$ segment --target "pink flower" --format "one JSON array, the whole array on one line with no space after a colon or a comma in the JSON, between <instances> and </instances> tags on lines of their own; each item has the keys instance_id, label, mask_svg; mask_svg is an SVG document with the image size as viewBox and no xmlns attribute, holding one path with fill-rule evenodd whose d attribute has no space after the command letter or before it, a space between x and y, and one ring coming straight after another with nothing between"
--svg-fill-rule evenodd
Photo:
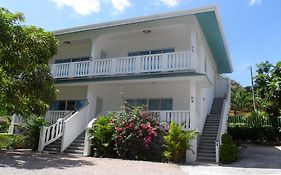
<instances>
[{"instance_id":1,"label":"pink flower","mask_svg":"<svg viewBox=\"0 0 281 175\"><path fill-rule=\"evenodd\" d=\"M115 130L118 132L123 130L123 129L119 127L115 127Z\"/></svg>"}]
</instances>

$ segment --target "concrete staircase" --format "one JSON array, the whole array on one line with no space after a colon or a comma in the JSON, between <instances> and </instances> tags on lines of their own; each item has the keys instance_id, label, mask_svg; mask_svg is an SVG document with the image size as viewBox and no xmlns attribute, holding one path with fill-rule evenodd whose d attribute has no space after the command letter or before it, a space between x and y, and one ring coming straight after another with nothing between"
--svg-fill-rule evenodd
<instances>
[{"instance_id":1,"label":"concrete staircase","mask_svg":"<svg viewBox=\"0 0 281 175\"><path fill-rule=\"evenodd\" d=\"M224 98L215 98L213 102L211 111L209 115L207 116L200 141L198 150L197 159L198 161L202 161L215 162L216 159L215 144L216 139L219 126L223 103Z\"/></svg>"},{"instance_id":2,"label":"concrete staircase","mask_svg":"<svg viewBox=\"0 0 281 175\"><path fill-rule=\"evenodd\" d=\"M64 151L64 153L79 154L81 154L82 156L84 149L84 145L85 131L79 135ZM59 153L61 148L61 138L59 138L59 139L52 143L46 146L44 149L45 152L53 154Z\"/></svg>"}]
</instances>

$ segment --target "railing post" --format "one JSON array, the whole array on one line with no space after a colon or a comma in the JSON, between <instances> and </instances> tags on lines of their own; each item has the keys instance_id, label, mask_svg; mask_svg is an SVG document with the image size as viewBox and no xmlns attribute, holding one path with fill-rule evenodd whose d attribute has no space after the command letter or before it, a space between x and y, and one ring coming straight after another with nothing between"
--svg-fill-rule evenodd
<instances>
[{"instance_id":1,"label":"railing post","mask_svg":"<svg viewBox=\"0 0 281 175\"><path fill-rule=\"evenodd\" d=\"M168 71L168 54L163 54L162 57L162 64L161 71Z\"/></svg>"},{"instance_id":2,"label":"railing post","mask_svg":"<svg viewBox=\"0 0 281 175\"><path fill-rule=\"evenodd\" d=\"M141 71L141 57L134 57L135 61L134 60L135 64L134 67L135 65L135 73L140 73Z\"/></svg>"},{"instance_id":3,"label":"railing post","mask_svg":"<svg viewBox=\"0 0 281 175\"><path fill-rule=\"evenodd\" d=\"M112 59L111 62L111 67L110 74L116 74L118 72L117 63L118 60L115 58L116 59ZM110 62L109 61L109 63L110 63Z\"/></svg>"},{"instance_id":4,"label":"railing post","mask_svg":"<svg viewBox=\"0 0 281 175\"><path fill-rule=\"evenodd\" d=\"M90 132L89 133L89 128L87 128L86 131L84 141L84 151L83 155L85 156L89 156L91 153L91 144L89 140Z\"/></svg>"},{"instance_id":5,"label":"railing post","mask_svg":"<svg viewBox=\"0 0 281 175\"><path fill-rule=\"evenodd\" d=\"M215 141L216 155L216 163L219 163L219 150L220 144L219 140L217 140Z\"/></svg>"},{"instance_id":6,"label":"railing post","mask_svg":"<svg viewBox=\"0 0 281 175\"><path fill-rule=\"evenodd\" d=\"M71 79L72 78L75 76L75 66L74 68L75 64L74 63L70 63L69 66L69 70L68 75Z\"/></svg>"},{"instance_id":7,"label":"railing post","mask_svg":"<svg viewBox=\"0 0 281 175\"><path fill-rule=\"evenodd\" d=\"M38 151L41 152L43 151L45 144L45 137L46 133L46 129L43 125L43 127L41 127L40 131L40 135L38 147Z\"/></svg>"}]
</instances>

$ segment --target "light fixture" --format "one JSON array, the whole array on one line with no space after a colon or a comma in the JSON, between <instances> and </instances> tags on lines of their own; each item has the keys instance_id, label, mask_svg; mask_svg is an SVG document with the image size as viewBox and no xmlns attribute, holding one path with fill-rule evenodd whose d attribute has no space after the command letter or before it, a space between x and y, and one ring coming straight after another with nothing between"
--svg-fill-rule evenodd
<instances>
[{"instance_id":1,"label":"light fixture","mask_svg":"<svg viewBox=\"0 0 281 175\"><path fill-rule=\"evenodd\" d=\"M141 31L146 34L147 34L151 33L151 30L148 29Z\"/></svg>"},{"instance_id":2,"label":"light fixture","mask_svg":"<svg viewBox=\"0 0 281 175\"><path fill-rule=\"evenodd\" d=\"M64 44L71 44L71 41L63 41Z\"/></svg>"}]
</instances>

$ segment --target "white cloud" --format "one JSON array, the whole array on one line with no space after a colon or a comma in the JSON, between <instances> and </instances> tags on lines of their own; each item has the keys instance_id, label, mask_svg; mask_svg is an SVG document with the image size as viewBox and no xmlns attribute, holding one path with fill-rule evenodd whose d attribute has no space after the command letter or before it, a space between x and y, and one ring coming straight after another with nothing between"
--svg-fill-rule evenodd
<instances>
[{"instance_id":1,"label":"white cloud","mask_svg":"<svg viewBox=\"0 0 281 175\"><path fill-rule=\"evenodd\" d=\"M111 0L111 2L113 6L114 9L118 12L122 12L127 8L131 6L130 0Z\"/></svg>"},{"instance_id":2,"label":"white cloud","mask_svg":"<svg viewBox=\"0 0 281 175\"><path fill-rule=\"evenodd\" d=\"M170 7L174 7L177 6L180 2L182 0L159 0L163 3L165 3L163 4Z\"/></svg>"},{"instance_id":3,"label":"white cloud","mask_svg":"<svg viewBox=\"0 0 281 175\"><path fill-rule=\"evenodd\" d=\"M52 1L60 8L67 6L73 8L73 9L78 15L85 16L89 15L93 12L98 13L100 10L100 1L98 0L50 0Z\"/></svg>"},{"instance_id":4,"label":"white cloud","mask_svg":"<svg viewBox=\"0 0 281 175\"><path fill-rule=\"evenodd\" d=\"M248 0L250 6L259 5L261 4L262 0Z\"/></svg>"}]
</instances>

